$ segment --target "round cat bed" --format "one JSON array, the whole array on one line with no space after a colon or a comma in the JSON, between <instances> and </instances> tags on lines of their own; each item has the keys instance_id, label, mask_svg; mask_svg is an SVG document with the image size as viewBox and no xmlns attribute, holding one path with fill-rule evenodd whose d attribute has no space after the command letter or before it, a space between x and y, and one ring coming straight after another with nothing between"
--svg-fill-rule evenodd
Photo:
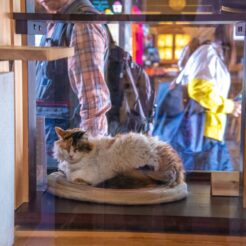
<instances>
[{"instance_id":1,"label":"round cat bed","mask_svg":"<svg viewBox=\"0 0 246 246\"><path fill-rule=\"evenodd\" d=\"M110 183L104 184L103 187L94 187L89 185L79 184L75 184L67 181L64 175L60 172L55 172L48 175L48 192L56 196L64 198L82 201L101 203L113 204L120 205L134 205L155 204L171 202L180 200L185 198L188 194L187 186L186 183L182 183L176 186L171 188L167 186L157 184L140 188L131 188L117 188L113 185L110 186Z\"/></svg>"}]
</instances>

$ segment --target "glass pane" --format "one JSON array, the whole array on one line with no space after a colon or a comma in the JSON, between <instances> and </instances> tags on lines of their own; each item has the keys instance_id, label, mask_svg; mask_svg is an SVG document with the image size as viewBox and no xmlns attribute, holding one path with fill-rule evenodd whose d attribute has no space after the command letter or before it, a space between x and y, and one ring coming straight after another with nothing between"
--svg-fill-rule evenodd
<instances>
[{"instance_id":1,"label":"glass pane","mask_svg":"<svg viewBox=\"0 0 246 246\"><path fill-rule=\"evenodd\" d=\"M32 222L43 228L73 229L115 231L119 230L128 231L194 233L244 233L241 224L245 216L242 209L241 200L228 194L229 188L222 189L229 197L214 197L211 181L219 184L219 191L229 184L238 185L233 191L239 192L239 172L231 172L243 170L240 152L240 136L241 126L240 103L242 99L243 64L243 41L230 32L232 24L220 25L216 23L177 23L172 21L160 23L134 22L123 21L107 24L114 42L109 46L107 40L108 30L99 23L53 21L47 27L46 36L35 38L37 45L52 47L75 47L75 56L54 61L40 61L36 64L36 81L37 157L36 161L38 193L33 203L21 207L19 224L23 220L25 225ZM164 166L173 156L177 157L174 165L182 163L184 169L189 192L187 199L167 204L156 201L145 207L131 204L144 193L139 188L150 189L154 188L173 189L181 186L167 186L163 176L148 176L148 180L125 179L117 165L121 163L132 164L132 158L138 157L137 162L145 162L139 167L130 169L130 174L156 174L154 163L165 157ZM220 13L220 5L228 1L181 0L177 1L136 1L92 1L96 8L104 13L121 17L121 13L138 15L164 13L168 16L197 13L197 15ZM71 198L72 189L62 189L62 182L71 182L66 186L97 189L105 191L115 190L119 193L113 196L101 195L99 199L121 199L125 193L137 189L136 196L116 205L111 202L95 201L97 192L78 192L82 197ZM130 132L140 133L144 140L132 144L132 139L121 144L126 147L127 151L112 149L116 141L124 136L131 136ZM54 186L47 191L47 175L56 174L61 169ZM164 149L155 148L153 137L159 138L158 143L174 151L166 153ZM72 181L70 174L78 168L84 176ZM96 173L101 182L91 183L85 180ZM109 170L111 162L116 165L109 177L102 176ZM83 173L85 168L98 163L93 172ZM96 156L100 151L107 154L103 158ZM224 171L218 180L212 178L221 172L216 171ZM149 151L141 152L147 145L153 147ZM51 195L57 189L61 198ZM83 199L85 193L94 199ZM37 7L38 12L45 12L43 8ZM107 163L102 170L97 166ZM146 156L151 157L148 161L142 159ZM236 225L231 227L231 218ZM30 211L32 216L25 220ZM90 154L94 154L95 158L89 158ZM170 182L171 171L167 178ZM96 144L103 139L100 146ZM63 194L68 191L68 197ZM32 75L35 71L29 71ZM231 181L226 183L227 178Z\"/></svg>"},{"instance_id":2,"label":"glass pane","mask_svg":"<svg viewBox=\"0 0 246 246\"><path fill-rule=\"evenodd\" d=\"M134 95L131 90L131 86L121 91L127 101L127 108L121 106L124 113L118 120L126 124L130 120L129 113L136 109L135 114L139 114L139 117L150 117L151 121L147 127L149 135L157 135L163 140L173 145L182 157L187 171L196 170L216 170L225 171L240 170L239 142L240 138L240 118L236 118L229 114L230 109L220 107L232 107L234 98L241 100L242 76L242 42L234 39L231 48L231 65L225 69L224 57L218 52L223 52L213 38L217 30L215 26L180 26L173 25L173 34L169 26L142 24L110 24L109 29L113 38L119 46L131 55L133 60L146 71L149 76L151 88L156 97L152 99L151 115L141 115L138 108L134 108ZM75 73L68 69L65 60L59 60L54 62L43 62L39 63L37 79L42 81L42 86L38 83L37 93L40 97L37 101L37 117L43 119L46 134L50 134L51 139L46 135L46 143L48 168L57 169L57 163L52 156L54 141L58 139L54 130L56 126L66 129L81 126L80 118L84 113L79 107L86 96L77 91L80 87L71 88L80 77L76 77L81 68L77 67ZM176 146L172 134L168 132L169 126L165 123L166 112L163 107L175 108L177 101L161 105L164 94L160 94L164 87L175 79L181 83L194 83L198 81L205 84L205 89L198 84L193 89L199 92L195 96L195 102L201 101L201 108L205 109L202 122L196 119L203 132L188 132L186 141L191 145L195 144L196 134L203 136L207 140L200 143L203 147L200 154L191 155L189 147ZM136 130L141 133L145 128L135 130L128 125L122 125L116 131L120 132ZM174 122L172 131L182 130L189 131L186 129L179 129L180 125ZM212 55L216 57L216 64L221 64L221 68L214 64L214 60L209 60ZM119 79L124 82L124 69L119 74ZM144 104L144 97L141 102L144 112L149 105ZM52 88L53 79L59 81L58 86ZM114 104L118 98L111 94L111 99ZM46 45L52 45L51 40L46 38ZM210 95L211 83L215 92ZM222 77L225 84L220 83L218 77ZM201 59L196 66L194 59ZM108 72L112 73L111 69L116 69L109 66ZM222 110L219 114L212 111L216 110ZM73 67L73 57L69 61ZM181 78L183 68L186 73ZM153 107L155 103L157 107L155 113ZM197 38L197 33L204 33ZM78 95L83 95L78 102ZM143 97L148 96L144 90ZM221 30L225 30L225 26L221 26ZM121 130L126 126L130 129ZM90 77L85 73L85 79ZM104 74L102 66L100 72ZM228 103L223 105L224 99ZM63 86L59 88L62 80ZM124 101L119 101L122 106ZM73 109L69 109L72 104ZM191 127L190 131L195 130Z\"/></svg>"},{"instance_id":3,"label":"glass pane","mask_svg":"<svg viewBox=\"0 0 246 246\"><path fill-rule=\"evenodd\" d=\"M130 12L138 14L141 12L143 14L175 14L173 15L182 14L213 14L220 13L221 10L225 12L237 12L245 8L245 3L241 0L237 0L232 2L229 0L173 0L138 0L126 1L104 0L91 0L90 2L94 5L97 10L106 14L115 14L130 13ZM45 12L44 7L38 4L35 5L36 12Z\"/></svg>"},{"instance_id":4,"label":"glass pane","mask_svg":"<svg viewBox=\"0 0 246 246\"><path fill-rule=\"evenodd\" d=\"M139 65L143 67L149 76L153 89L157 96L161 89L167 82L171 82L175 79L180 79L179 73L185 68L184 64L180 64L186 62L193 52L205 47L212 47L216 26L198 25L194 26L190 25L176 25L171 23L164 25L159 24L135 23L132 24L123 23L119 24L108 24L114 42L131 55L133 60ZM53 143L57 138L54 127L59 125L63 128L68 128L79 127L81 123L79 119L84 112L79 107L83 101L83 96L78 100L78 95L84 95L78 92L76 86L77 74L81 68L77 68L76 72L67 73L67 65L65 60L58 60L60 61L39 64L38 73L39 81L42 76L42 86L37 88L37 92L40 98L37 101L37 114L40 119L43 119L46 133L51 134L51 141L46 134L46 143L48 168L57 168L57 163L52 156L53 150ZM203 118L204 136L212 136L207 131L215 131L214 125L219 124L215 134L217 137L205 145L212 151L215 151L211 158L207 155L196 156L189 161L190 155L180 153L183 159L184 163L189 162L186 167L187 170L239 170L240 163L238 159L239 139L240 120L229 115L231 114L213 117L209 112L208 107L212 106L202 101L202 106L206 105L205 120ZM143 1L141 5L138 1L133 1L131 5L121 3L124 12L133 13L142 13L149 12L162 13L162 8L168 11L175 12L190 13L199 9L200 12L207 11L212 12L213 6L212 2L208 1L169 1L153 1L149 2ZM226 73L230 72L232 80L225 78L227 82L224 89L222 85L214 85L221 93L216 100L225 100L223 98L233 98L240 93L242 80L241 75L240 64L242 57L242 53L235 52L243 45L238 41L234 40L233 63L238 65L230 65L229 70L221 71L208 71L212 74ZM109 9L116 15L118 3L95 1L94 3L98 10L109 13ZM165 124L159 125L155 114L151 123L153 128L153 132L149 131L149 134L157 135L162 139L168 142L173 142L156 129L161 129L165 130ZM64 41L60 40L54 41L50 38L42 41L44 45L52 46L55 45L64 45ZM61 90L57 87L52 88L53 79L63 81L63 86ZM203 72L197 71L197 66L193 72L198 79L206 77ZM226 164L220 164L214 160L221 156L228 156L224 159ZM54 28L68 28L69 24L56 23ZM161 106L158 97L153 99L157 106L157 113ZM230 160L230 156L223 143L228 143L230 153L234 157ZM192 135L188 135L188 141L191 145L195 142ZM205 63L203 70L210 69L210 64L206 65L205 59L200 61ZM129 116L122 116L121 120L127 122ZM191 70L184 76L192 78ZM45 98L48 90L51 90L52 94ZM218 62L223 63L223 57L218 57ZM100 76L104 74L101 63L100 71ZM200 166L201 158L206 162ZM76 113L73 104L78 106ZM68 105L73 105L74 109L70 109ZM75 25L82 26L85 24L81 23ZM44 11L39 6L38 11ZM191 57L196 60L196 55ZM186 83L182 77L182 83ZM111 94L111 100L116 100L114 99ZM235 152L238 157L234 158ZM179 148L175 150L182 152ZM133 107L130 104L126 107ZM66 39L71 37L62 37ZM123 93L132 93L122 91ZM210 147L215 145L214 149ZM212 81L216 80L216 76ZM220 146L216 145L220 142ZM205 147L203 151L207 151ZM207 126L210 130L206 129Z\"/></svg>"}]
</instances>

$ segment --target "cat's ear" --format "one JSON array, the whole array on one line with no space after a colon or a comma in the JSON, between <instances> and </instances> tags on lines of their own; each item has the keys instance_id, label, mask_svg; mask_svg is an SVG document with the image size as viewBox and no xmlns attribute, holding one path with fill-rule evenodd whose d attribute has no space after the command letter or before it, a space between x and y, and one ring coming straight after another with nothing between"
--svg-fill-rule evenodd
<instances>
[{"instance_id":1,"label":"cat's ear","mask_svg":"<svg viewBox=\"0 0 246 246\"><path fill-rule=\"evenodd\" d=\"M57 135L60 139L63 139L65 136L65 130L63 130L63 129L59 127L55 127L55 131Z\"/></svg>"},{"instance_id":2,"label":"cat's ear","mask_svg":"<svg viewBox=\"0 0 246 246\"><path fill-rule=\"evenodd\" d=\"M83 138L88 140L89 136L88 132L86 131L84 132L83 133Z\"/></svg>"}]
</instances>

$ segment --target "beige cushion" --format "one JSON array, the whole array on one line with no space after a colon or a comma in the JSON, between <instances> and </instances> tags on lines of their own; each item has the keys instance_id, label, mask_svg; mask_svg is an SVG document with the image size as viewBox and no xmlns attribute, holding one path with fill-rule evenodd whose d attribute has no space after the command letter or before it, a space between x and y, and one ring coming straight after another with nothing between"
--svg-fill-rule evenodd
<instances>
[{"instance_id":1,"label":"beige cushion","mask_svg":"<svg viewBox=\"0 0 246 246\"><path fill-rule=\"evenodd\" d=\"M156 185L153 187L148 187L129 189L122 189L102 188L94 187L89 185L79 184L75 184L67 181L64 175L60 172L54 172L48 176L48 192L54 195L65 198L69 199L92 202L123 205L131 205L152 204L156 204L177 201L187 197L188 194L187 185L186 183L182 183L172 188L162 185Z\"/></svg>"}]
</instances>

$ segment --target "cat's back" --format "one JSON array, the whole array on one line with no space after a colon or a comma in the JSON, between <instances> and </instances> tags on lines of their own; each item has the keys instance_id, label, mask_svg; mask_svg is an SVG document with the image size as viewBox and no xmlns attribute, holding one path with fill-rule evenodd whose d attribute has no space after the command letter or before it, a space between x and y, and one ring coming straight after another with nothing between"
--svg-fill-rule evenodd
<instances>
[{"instance_id":1,"label":"cat's back","mask_svg":"<svg viewBox=\"0 0 246 246\"><path fill-rule=\"evenodd\" d=\"M131 133L121 134L116 136L115 138L115 142L114 146L115 148L119 148L122 150L126 149L130 152L134 151L139 148L144 149L148 148L150 145L150 138L147 136L140 133L136 133L130 132Z\"/></svg>"},{"instance_id":2,"label":"cat's back","mask_svg":"<svg viewBox=\"0 0 246 246\"><path fill-rule=\"evenodd\" d=\"M143 142L147 142L148 140L147 141L147 136L140 133L128 132L130 133L120 134L115 137L118 142L121 142L126 144L127 143L131 144L132 143Z\"/></svg>"}]
</instances>

